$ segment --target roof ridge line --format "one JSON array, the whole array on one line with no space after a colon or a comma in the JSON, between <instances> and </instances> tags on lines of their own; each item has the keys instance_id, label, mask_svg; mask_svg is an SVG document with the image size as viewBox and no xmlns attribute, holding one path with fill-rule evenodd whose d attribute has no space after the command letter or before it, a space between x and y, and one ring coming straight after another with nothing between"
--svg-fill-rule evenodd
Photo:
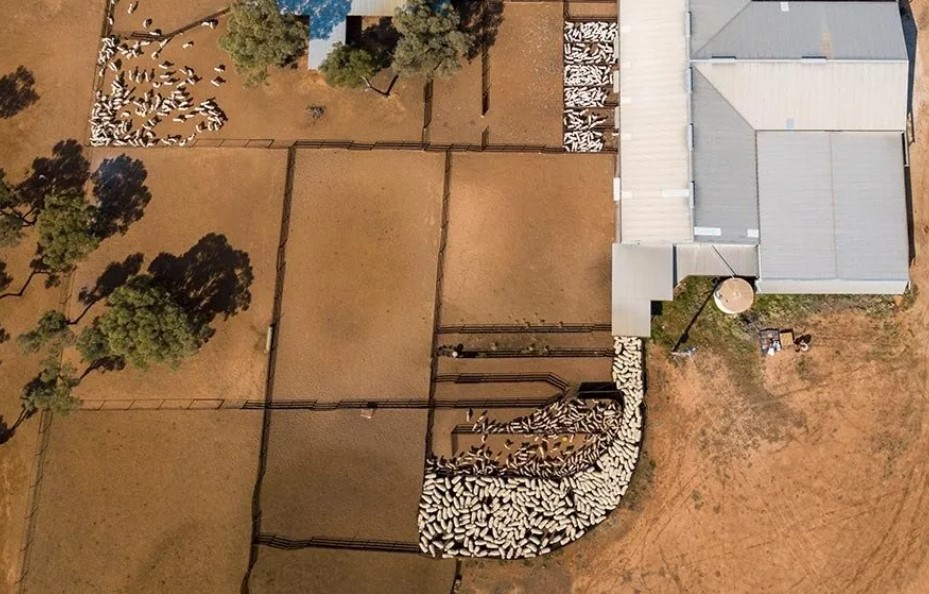
<instances>
[{"instance_id":1,"label":"roof ridge line","mask_svg":"<svg viewBox=\"0 0 929 594\"><path fill-rule=\"evenodd\" d=\"M757 133L758 131L736 107L730 100L698 67L695 72L698 75L702 78L725 103L753 132ZM690 122L696 127L696 121Z\"/></svg>"},{"instance_id":2,"label":"roof ridge line","mask_svg":"<svg viewBox=\"0 0 929 594\"><path fill-rule=\"evenodd\" d=\"M698 48L691 48L689 59L691 59L693 55L700 52L728 27L741 13L745 11L748 6L751 5L754 0L747 0L744 5L709 38L707 38L706 42ZM690 9L690 5L688 2L688 9ZM694 11L690 10L692 15Z\"/></svg>"}]
</instances>

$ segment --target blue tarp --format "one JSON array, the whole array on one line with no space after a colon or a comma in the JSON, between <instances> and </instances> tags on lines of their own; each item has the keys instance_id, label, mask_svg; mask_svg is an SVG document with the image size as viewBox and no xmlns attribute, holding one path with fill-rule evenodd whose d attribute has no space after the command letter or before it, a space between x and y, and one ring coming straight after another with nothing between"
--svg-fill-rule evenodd
<instances>
[{"instance_id":1,"label":"blue tarp","mask_svg":"<svg viewBox=\"0 0 929 594\"><path fill-rule=\"evenodd\" d=\"M336 27L345 21L351 10L351 0L278 0L278 4L282 12L309 17L310 28L309 35L310 40L324 40L329 39Z\"/></svg>"}]
</instances>

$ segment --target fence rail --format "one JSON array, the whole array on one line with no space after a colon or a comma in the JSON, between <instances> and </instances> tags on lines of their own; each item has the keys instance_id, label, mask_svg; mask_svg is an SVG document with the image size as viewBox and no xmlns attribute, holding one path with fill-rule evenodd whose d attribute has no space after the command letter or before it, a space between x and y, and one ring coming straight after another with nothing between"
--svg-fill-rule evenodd
<instances>
[{"instance_id":1,"label":"fence rail","mask_svg":"<svg viewBox=\"0 0 929 594\"><path fill-rule=\"evenodd\" d=\"M16 586L16 591L21 594L25 591L25 580L29 572L30 552L35 533L36 516L38 511L42 480L43 479L50 432L53 416L52 412L44 411L39 415L38 446L33 461L33 479L27 493L27 500L22 542L18 561L19 565Z\"/></svg>"},{"instance_id":2,"label":"fence rail","mask_svg":"<svg viewBox=\"0 0 929 594\"><path fill-rule=\"evenodd\" d=\"M482 325L478 324L458 325L445 325L439 327L438 332L442 334L485 334L532 333L576 333L611 332L612 328L611 323L593 323L591 324L568 324L546 325L520 325L516 324L502 325Z\"/></svg>"},{"instance_id":3,"label":"fence rail","mask_svg":"<svg viewBox=\"0 0 929 594\"><path fill-rule=\"evenodd\" d=\"M418 544L405 542L374 540L358 540L317 537L302 540L298 540L281 537L275 534L259 534L255 540L256 544L267 546L274 548L289 550L308 548L317 548L340 549L397 553L412 554L421 554Z\"/></svg>"}]
</instances>

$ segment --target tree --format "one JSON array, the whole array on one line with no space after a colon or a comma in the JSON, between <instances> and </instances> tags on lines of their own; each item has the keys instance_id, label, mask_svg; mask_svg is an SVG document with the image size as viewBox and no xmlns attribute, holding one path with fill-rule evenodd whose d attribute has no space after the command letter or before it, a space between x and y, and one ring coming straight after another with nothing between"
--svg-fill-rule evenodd
<instances>
[{"instance_id":1,"label":"tree","mask_svg":"<svg viewBox=\"0 0 929 594\"><path fill-rule=\"evenodd\" d=\"M73 367L69 365L62 365L55 357L43 361L43 366L38 376L31 381L25 386L21 395L21 402L24 413L13 427L19 424L21 420L39 410L46 410L65 415L80 404L80 400L71 395L72 390L79 382L75 375Z\"/></svg>"},{"instance_id":2,"label":"tree","mask_svg":"<svg viewBox=\"0 0 929 594\"><path fill-rule=\"evenodd\" d=\"M108 309L80 334L77 345L84 361L92 365L104 359L121 359L140 369L146 369L151 363L165 363L175 368L182 359L195 353L204 342L207 328L192 321L190 316L176 303L168 292L156 285L153 278L148 275L137 275L112 292L107 299Z\"/></svg>"},{"instance_id":3,"label":"tree","mask_svg":"<svg viewBox=\"0 0 929 594\"><path fill-rule=\"evenodd\" d=\"M380 69L376 59L370 52L362 48L346 45L339 42L334 45L332 50L321 64L319 69L328 85L335 87L343 87L356 88L365 86L378 92L383 93L371 85L370 80Z\"/></svg>"},{"instance_id":4,"label":"tree","mask_svg":"<svg viewBox=\"0 0 929 594\"><path fill-rule=\"evenodd\" d=\"M296 16L281 13L276 0L236 0L232 5L228 19L228 32L219 38L219 46L231 56L237 67L246 77L246 84L256 84L264 81L267 77L267 69L272 66L282 66L303 52L306 46L307 32L304 26Z\"/></svg>"},{"instance_id":5,"label":"tree","mask_svg":"<svg viewBox=\"0 0 929 594\"><path fill-rule=\"evenodd\" d=\"M28 220L27 216L19 212L18 208L21 204L21 199L15 191L5 180L5 172L0 169L0 248L16 245L22 238L22 229L26 226L33 224L33 221Z\"/></svg>"},{"instance_id":6,"label":"tree","mask_svg":"<svg viewBox=\"0 0 929 594\"><path fill-rule=\"evenodd\" d=\"M36 224L39 236L38 240L42 264L50 270L58 272L69 272L78 261L82 259L96 248L99 242L92 232L95 210L86 200L83 195L75 193L46 195L44 207L37 217Z\"/></svg>"},{"instance_id":7,"label":"tree","mask_svg":"<svg viewBox=\"0 0 929 594\"><path fill-rule=\"evenodd\" d=\"M470 49L472 41L469 35L460 30L460 17L447 0L408 0L405 7L397 9L393 22L400 36L394 53L392 67L397 73L406 76L422 75L429 79L437 77L447 77L460 69L459 57L466 54Z\"/></svg>"},{"instance_id":8,"label":"tree","mask_svg":"<svg viewBox=\"0 0 929 594\"><path fill-rule=\"evenodd\" d=\"M18 337L17 342L26 353L36 353L47 345L53 354L60 354L63 349L74 343L74 336L69 327L69 321L61 312L52 310L44 313L39 320L35 328L24 333Z\"/></svg>"}]
</instances>

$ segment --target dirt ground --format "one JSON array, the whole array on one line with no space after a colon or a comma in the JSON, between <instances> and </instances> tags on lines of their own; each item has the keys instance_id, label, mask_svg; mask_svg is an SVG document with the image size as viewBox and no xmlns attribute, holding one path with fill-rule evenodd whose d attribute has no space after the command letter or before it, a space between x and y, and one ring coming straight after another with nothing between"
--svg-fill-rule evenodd
<instances>
[{"instance_id":1,"label":"dirt ground","mask_svg":"<svg viewBox=\"0 0 929 594\"><path fill-rule=\"evenodd\" d=\"M416 521L422 479L427 415L425 410L377 409L371 419L365 419L357 408L332 411L274 411L271 416L268 464L261 491L262 532L296 540L323 537L348 540L381 540L410 543L419 542Z\"/></svg>"},{"instance_id":2,"label":"dirt ground","mask_svg":"<svg viewBox=\"0 0 929 594\"><path fill-rule=\"evenodd\" d=\"M327 86L318 73L306 71L306 57L299 58L291 67L272 70L266 84L245 88L243 78L232 65L229 56L218 47L218 40L226 30L227 18L220 18L218 28L198 27L176 37L169 42L155 61L150 56L151 52L125 63L129 70L135 67L157 69L158 64L168 61L180 67L191 67L203 80L188 88L196 103L213 98L230 119L220 131L202 133L196 138L199 146L213 146L221 139L234 140L263 139L285 141L300 139L315 139L367 141L420 141L423 123L423 82L416 80L399 80L387 99L376 93L352 89L334 89ZM173 133L186 135L194 131L193 121L182 124L166 122L155 128L160 138ZM325 114L317 120L306 110L311 106L325 107ZM391 76L385 72L374 79L376 84L388 84ZM85 53L96 56L95 42L86 46ZM104 81L107 89L114 74L106 69ZM217 76L226 81L218 88L210 83ZM142 7L146 0L140 0L142 4L133 17L145 12ZM224 65L226 70L220 74L213 70ZM89 89L92 75L85 79ZM139 96L146 89L139 86ZM189 41L194 45L184 49Z\"/></svg>"},{"instance_id":3,"label":"dirt ground","mask_svg":"<svg viewBox=\"0 0 929 594\"><path fill-rule=\"evenodd\" d=\"M141 161L145 174L143 183L152 195L140 219L130 225L126 234L109 237L76 269L71 287L70 316L75 319L85 307L78 298L81 290L92 289L107 266L141 252L141 271L149 270L158 254L166 253L185 258L183 264L199 271L191 276L196 284L211 282L211 310L221 310L211 325L217 330L202 350L175 370L158 366L145 371L128 370L89 374L74 393L87 401L109 400L215 398L237 400L264 398L268 356L265 352L266 336L272 317L276 264L286 167L286 152L245 149L200 149L193 151L170 149L122 151L94 149L90 169L95 172L102 162L125 154ZM251 270L248 305L224 320L232 292L227 283L232 265ZM87 323L105 307L97 302L81 323ZM247 253L247 262L238 263L239 251ZM199 270L206 263L210 270Z\"/></svg>"},{"instance_id":4,"label":"dirt ground","mask_svg":"<svg viewBox=\"0 0 929 594\"><path fill-rule=\"evenodd\" d=\"M503 19L498 31L496 41L490 49L489 79L490 107L485 119L490 128L490 142L496 144L541 144L552 146L562 146L563 15L561 2L525 3L504 3Z\"/></svg>"},{"instance_id":5,"label":"dirt ground","mask_svg":"<svg viewBox=\"0 0 929 594\"><path fill-rule=\"evenodd\" d=\"M262 547L249 584L251 592L255 594L316 594L320 593L383 594L413 593L420 594L449 594L455 573L455 562L451 560L436 561L413 555L401 554L320 550L307 549L294 551L283 551Z\"/></svg>"},{"instance_id":6,"label":"dirt ground","mask_svg":"<svg viewBox=\"0 0 929 594\"><path fill-rule=\"evenodd\" d=\"M191 23L201 21L207 16L218 12L230 6L230 0L188 0L184 2L178 2L174 0L118 0L113 11L114 23L113 28L114 32L127 34L136 31L145 31L142 22L149 18L153 20L147 31L152 31L159 28L166 33L181 28ZM133 13L129 16L128 12L131 5L135 5Z\"/></svg>"},{"instance_id":7,"label":"dirt ground","mask_svg":"<svg viewBox=\"0 0 929 594\"><path fill-rule=\"evenodd\" d=\"M247 563L251 525L251 497L255 479L261 423L261 412L231 411L163 412L80 412L53 421L34 539L32 546L25 592L237 592Z\"/></svg>"},{"instance_id":8,"label":"dirt ground","mask_svg":"<svg viewBox=\"0 0 929 594\"><path fill-rule=\"evenodd\" d=\"M441 317L441 324L601 323L610 320L610 247L614 230L611 185L615 155L580 156L540 155L455 154L452 158L451 194L449 201L449 225Z\"/></svg>"},{"instance_id":9,"label":"dirt ground","mask_svg":"<svg viewBox=\"0 0 929 594\"><path fill-rule=\"evenodd\" d=\"M34 75L37 101L10 118L0 118L0 166L13 178L25 177L26 169L35 157L46 154L56 142L70 138L85 139L92 100L91 88L104 6L104 2L69 2L65 0L39 0L31 3L7 2L0 3L0 22L4 23L0 44L0 77L11 74L21 65ZM54 40L54 43L39 43L40 38Z\"/></svg>"},{"instance_id":10,"label":"dirt ground","mask_svg":"<svg viewBox=\"0 0 929 594\"><path fill-rule=\"evenodd\" d=\"M280 399L312 399L425 398L428 392L444 160L443 155L406 152L301 151L298 155L286 263L285 281L275 377L274 397Z\"/></svg>"},{"instance_id":11,"label":"dirt ground","mask_svg":"<svg viewBox=\"0 0 929 594\"><path fill-rule=\"evenodd\" d=\"M15 338L33 326L41 312L56 307L61 296L61 288L45 288L43 279L37 276L21 297L0 298L0 396L0 426L7 427L15 422L20 412L20 396L23 386L38 373L42 355L25 355L16 343ZM0 569L0 592L7 592L16 580L24 526L23 521L26 508L26 488L31 480L36 444L37 418L26 422L17 431L15 438L0 447ZM30 261L34 254L35 245L32 235L27 233L19 247L0 250L0 267L10 283L1 293L18 291L27 279Z\"/></svg>"}]
</instances>

